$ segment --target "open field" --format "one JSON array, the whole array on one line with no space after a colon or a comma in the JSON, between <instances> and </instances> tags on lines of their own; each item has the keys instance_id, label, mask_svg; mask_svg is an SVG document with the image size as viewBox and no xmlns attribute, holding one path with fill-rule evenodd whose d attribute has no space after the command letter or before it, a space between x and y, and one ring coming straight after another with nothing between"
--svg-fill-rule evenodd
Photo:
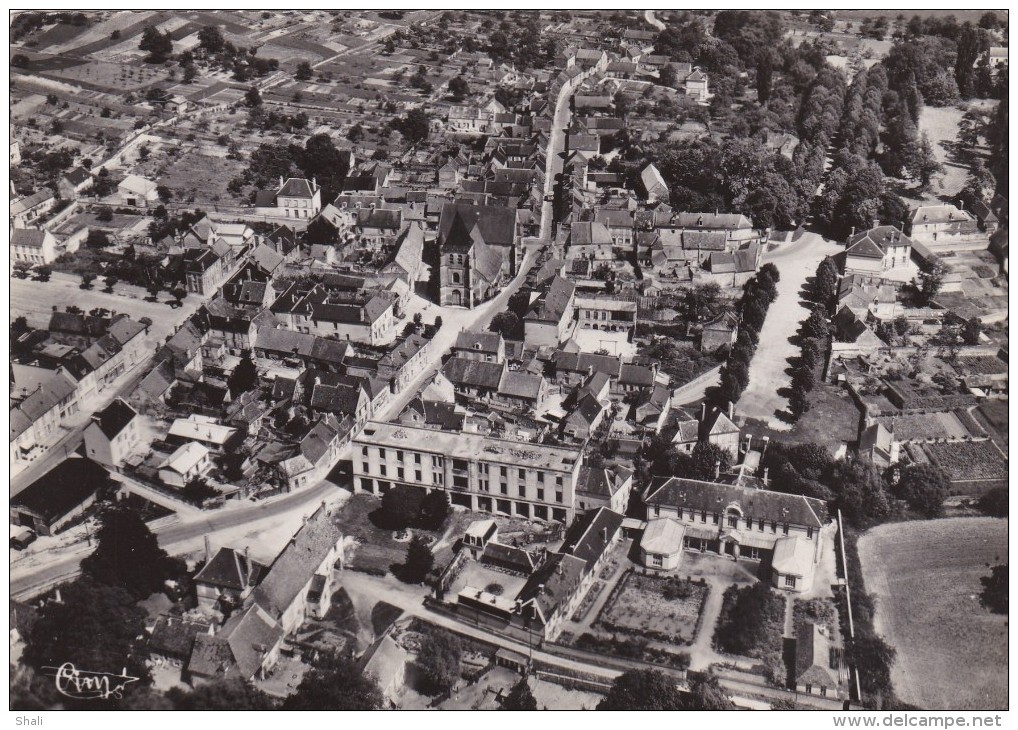
<instances>
[{"instance_id":1,"label":"open field","mask_svg":"<svg viewBox=\"0 0 1018 730\"><path fill-rule=\"evenodd\" d=\"M755 439L767 436L783 443L801 443L812 442L825 445L832 454L857 441L860 416L858 409L847 390L839 386L819 382L810 395L810 409L790 430L780 431L769 428L764 422L748 418L742 432L752 434Z\"/></svg>"},{"instance_id":2,"label":"open field","mask_svg":"<svg viewBox=\"0 0 1018 730\"><path fill-rule=\"evenodd\" d=\"M972 414L987 430L992 440L1006 453L1008 449L1008 400L986 400Z\"/></svg>"},{"instance_id":3,"label":"open field","mask_svg":"<svg viewBox=\"0 0 1018 730\"><path fill-rule=\"evenodd\" d=\"M621 584L604 608L597 625L610 631L621 631L675 644L691 643L695 636L698 619L708 592L708 588L688 581L681 584L688 594L684 597L667 598L662 591L671 582L667 579L630 573L624 577Z\"/></svg>"},{"instance_id":4,"label":"open field","mask_svg":"<svg viewBox=\"0 0 1018 730\"><path fill-rule=\"evenodd\" d=\"M990 518L956 518L881 525L860 537L858 547L867 590L876 597L875 629L897 649L897 659L891 671L896 694L903 700L928 710L991 710L1008 708L1007 671L1007 616L992 614L979 603L980 577L989 574L991 565L1007 561L1008 521Z\"/></svg>"},{"instance_id":5,"label":"open field","mask_svg":"<svg viewBox=\"0 0 1018 730\"><path fill-rule=\"evenodd\" d=\"M921 132L928 135L937 161L944 165L944 173L935 177L932 188L928 198L935 202L938 195L955 196L964 186L968 171L966 167L950 160L948 156L948 148L956 139L960 120L963 114L962 110L956 107L936 107L924 105L920 113L919 126Z\"/></svg>"},{"instance_id":6,"label":"open field","mask_svg":"<svg viewBox=\"0 0 1018 730\"><path fill-rule=\"evenodd\" d=\"M229 183L244 170L245 164L237 160L205 155L194 147L180 151L176 151L164 156L155 156L143 166L138 174L149 175L173 191L174 201L184 201L207 205L220 201L234 203L238 202L236 196L227 190Z\"/></svg>"}]
</instances>

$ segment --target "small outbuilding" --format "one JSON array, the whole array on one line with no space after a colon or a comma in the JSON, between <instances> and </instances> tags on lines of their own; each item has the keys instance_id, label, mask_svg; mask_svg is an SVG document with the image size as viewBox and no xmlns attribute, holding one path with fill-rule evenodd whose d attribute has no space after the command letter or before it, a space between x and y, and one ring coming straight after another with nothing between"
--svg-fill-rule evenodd
<instances>
[{"instance_id":1,"label":"small outbuilding","mask_svg":"<svg viewBox=\"0 0 1018 730\"><path fill-rule=\"evenodd\" d=\"M640 550L641 562L648 568L659 570L675 570L679 564L685 536L685 527L675 519L669 518L651 519L643 534L640 544Z\"/></svg>"},{"instance_id":2,"label":"small outbuilding","mask_svg":"<svg viewBox=\"0 0 1018 730\"><path fill-rule=\"evenodd\" d=\"M98 464L88 459L74 457L61 462L21 492L12 498L10 504L10 518L12 524L27 527L35 531L38 535L47 536L55 534L81 514L95 502L99 489L112 483L109 473Z\"/></svg>"}]
</instances>

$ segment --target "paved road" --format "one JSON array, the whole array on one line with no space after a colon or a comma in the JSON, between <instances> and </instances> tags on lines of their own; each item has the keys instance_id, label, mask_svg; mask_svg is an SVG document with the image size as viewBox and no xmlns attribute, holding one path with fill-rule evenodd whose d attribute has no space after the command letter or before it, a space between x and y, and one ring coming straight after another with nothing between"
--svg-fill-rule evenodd
<instances>
[{"instance_id":1,"label":"paved road","mask_svg":"<svg viewBox=\"0 0 1018 730\"><path fill-rule=\"evenodd\" d=\"M551 242L553 235L554 203L546 199L553 191L557 176L562 172L564 161L563 157L565 142L565 133L570 121L569 101L571 94L570 87L564 86L560 91L556 104L546 157L548 164L544 188L545 200L542 204L542 217L540 231L540 239L545 242Z\"/></svg>"},{"instance_id":2,"label":"paved road","mask_svg":"<svg viewBox=\"0 0 1018 730\"><path fill-rule=\"evenodd\" d=\"M654 10L644 10L644 20L651 25L660 31L664 31L666 27L663 22L656 18Z\"/></svg>"},{"instance_id":3,"label":"paved road","mask_svg":"<svg viewBox=\"0 0 1018 730\"><path fill-rule=\"evenodd\" d=\"M826 256L838 253L842 247L815 234L806 233L797 241L781 245L778 249L764 255L764 263L774 263L779 269L778 297L771 305L761 331L757 350L750 364L750 381L737 406L739 414L768 422L769 427L779 430L789 430L792 426L776 416L787 409L787 397L778 391L790 387L791 377L784 371L790 367L788 360L798 354L798 348L789 341L797 332L801 322L809 317L810 309L800 300L800 292L808 277L813 276L821 260Z\"/></svg>"}]
</instances>

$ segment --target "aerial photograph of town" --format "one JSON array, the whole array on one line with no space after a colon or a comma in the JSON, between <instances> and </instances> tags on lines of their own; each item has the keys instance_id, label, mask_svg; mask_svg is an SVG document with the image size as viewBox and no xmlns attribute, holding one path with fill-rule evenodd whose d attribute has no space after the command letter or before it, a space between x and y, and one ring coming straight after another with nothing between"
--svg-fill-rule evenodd
<instances>
[{"instance_id":1,"label":"aerial photograph of town","mask_svg":"<svg viewBox=\"0 0 1018 730\"><path fill-rule=\"evenodd\" d=\"M973 712L996 728L1008 706L1008 12L1004 10L416 10L28 10L9 13L10 301L9 711L19 725L41 725L47 710L533 710L826 711L837 716Z\"/></svg>"}]
</instances>

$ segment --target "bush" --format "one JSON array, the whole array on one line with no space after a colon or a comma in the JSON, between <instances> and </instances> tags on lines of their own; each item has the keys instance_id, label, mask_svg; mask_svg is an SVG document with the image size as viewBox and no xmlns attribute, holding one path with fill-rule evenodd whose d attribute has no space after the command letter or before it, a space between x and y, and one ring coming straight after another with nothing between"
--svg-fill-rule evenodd
<instances>
[{"instance_id":1,"label":"bush","mask_svg":"<svg viewBox=\"0 0 1018 730\"><path fill-rule=\"evenodd\" d=\"M980 498L976 504L977 508L989 516L1000 517L1009 517L1008 509L1009 505L1008 487L998 487L990 490Z\"/></svg>"}]
</instances>

